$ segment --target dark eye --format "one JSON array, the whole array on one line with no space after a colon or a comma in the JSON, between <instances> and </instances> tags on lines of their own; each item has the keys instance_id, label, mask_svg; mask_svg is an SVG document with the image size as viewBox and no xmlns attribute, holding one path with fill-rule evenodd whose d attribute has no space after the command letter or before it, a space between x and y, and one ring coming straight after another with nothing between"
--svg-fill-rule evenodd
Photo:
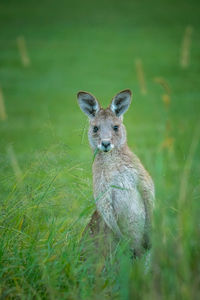
<instances>
[{"instance_id":1,"label":"dark eye","mask_svg":"<svg viewBox=\"0 0 200 300\"><path fill-rule=\"evenodd\" d=\"M116 126L113 126L113 130L116 131L118 131L119 126L118 125L114 125Z\"/></svg>"},{"instance_id":2,"label":"dark eye","mask_svg":"<svg viewBox=\"0 0 200 300\"><path fill-rule=\"evenodd\" d=\"M93 127L93 132L96 133L97 132L99 128L96 126Z\"/></svg>"}]
</instances>

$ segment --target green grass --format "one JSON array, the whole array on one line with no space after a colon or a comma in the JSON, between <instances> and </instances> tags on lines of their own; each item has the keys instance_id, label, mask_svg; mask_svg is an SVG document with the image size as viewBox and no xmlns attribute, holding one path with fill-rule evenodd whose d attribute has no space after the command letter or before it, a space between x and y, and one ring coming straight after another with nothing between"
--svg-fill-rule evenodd
<instances>
[{"instance_id":1,"label":"green grass","mask_svg":"<svg viewBox=\"0 0 200 300\"><path fill-rule=\"evenodd\" d=\"M44 1L9 1L0 1L0 82L8 118L0 123L0 208L0 299L173 299L198 299L200 295L200 225L199 221L200 209L200 161L199 157L200 121L200 91L199 86L200 56L199 1L127 1L110 0L106 1ZM153 244L150 271L145 271L145 258L131 262L121 246L104 261L93 249L86 261L81 259L82 247L79 243L83 229L95 207L92 191L91 169L93 158L87 139L87 120L77 105L76 94L81 89L94 94L106 106L115 93L129 87L133 92L133 102L125 117L130 147L140 158L153 177L156 189L156 207L154 215L152 240ZM190 24L193 28L189 66L185 69L180 68L180 51L185 29ZM23 67L17 46L18 36L24 36L31 62L30 67ZM141 94L134 61L138 58L142 60L147 88L147 95ZM156 77L164 77L170 88L170 104L167 108L162 101L163 87L154 81ZM21 171L17 179L13 167L9 149L13 149Z\"/></svg>"}]
</instances>

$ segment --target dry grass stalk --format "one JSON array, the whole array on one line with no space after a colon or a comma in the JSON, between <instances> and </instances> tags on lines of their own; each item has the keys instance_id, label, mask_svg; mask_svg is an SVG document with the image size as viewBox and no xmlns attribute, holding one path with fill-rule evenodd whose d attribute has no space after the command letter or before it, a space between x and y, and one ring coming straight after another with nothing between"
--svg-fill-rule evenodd
<instances>
[{"instance_id":1,"label":"dry grass stalk","mask_svg":"<svg viewBox=\"0 0 200 300\"><path fill-rule=\"evenodd\" d=\"M24 67L29 67L30 65L30 59L28 55L25 39L23 36L19 36L17 39L17 43L21 59L22 63Z\"/></svg>"},{"instance_id":2,"label":"dry grass stalk","mask_svg":"<svg viewBox=\"0 0 200 300\"><path fill-rule=\"evenodd\" d=\"M160 77L156 77L155 79L154 77L154 81L162 86L165 92L162 96L162 100L166 108L168 109L170 105L171 101L171 96L170 98L171 90L167 82L164 78Z\"/></svg>"},{"instance_id":3,"label":"dry grass stalk","mask_svg":"<svg viewBox=\"0 0 200 300\"><path fill-rule=\"evenodd\" d=\"M141 59L137 59L135 62L137 74L140 87L141 92L144 96L147 92L146 83L144 74L143 65Z\"/></svg>"},{"instance_id":4,"label":"dry grass stalk","mask_svg":"<svg viewBox=\"0 0 200 300\"><path fill-rule=\"evenodd\" d=\"M7 149L7 151L10 161L12 167L15 175L18 181L21 181L22 177L22 172L18 163L14 150L12 145L9 145Z\"/></svg>"},{"instance_id":5,"label":"dry grass stalk","mask_svg":"<svg viewBox=\"0 0 200 300\"><path fill-rule=\"evenodd\" d=\"M6 113L4 99L2 90L0 87L0 118L3 122L4 121L7 119L7 115Z\"/></svg>"},{"instance_id":6,"label":"dry grass stalk","mask_svg":"<svg viewBox=\"0 0 200 300\"><path fill-rule=\"evenodd\" d=\"M193 31L193 27L191 26L187 26L185 30L185 32L182 43L181 49L180 64L182 68L187 68L189 66L190 52L191 40L191 36Z\"/></svg>"}]
</instances>

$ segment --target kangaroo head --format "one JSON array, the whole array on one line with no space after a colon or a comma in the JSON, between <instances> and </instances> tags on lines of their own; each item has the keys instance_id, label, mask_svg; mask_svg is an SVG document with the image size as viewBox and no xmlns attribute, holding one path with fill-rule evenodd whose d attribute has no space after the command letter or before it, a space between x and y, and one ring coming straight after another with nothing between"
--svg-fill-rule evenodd
<instances>
[{"instance_id":1,"label":"kangaroo head","mask_svg":"<svg viewBox=\"0 0 200 300\"><path fill-rule=\"evenodd\" d=\"M89 93L82 91L79 92L77 96L80 107L82 110L89 118L90 123L88 135L90 144L94 150L98 149L101 151L107 152L115 148L119 148L123 146L126 142L126 132L125 127L123 123L123 115L127 110L131 102L131 91L127 89L120 92L113 98L109 107L105 109L102 108L97 100L94 96Z\"/></svg>"}]
</instances>

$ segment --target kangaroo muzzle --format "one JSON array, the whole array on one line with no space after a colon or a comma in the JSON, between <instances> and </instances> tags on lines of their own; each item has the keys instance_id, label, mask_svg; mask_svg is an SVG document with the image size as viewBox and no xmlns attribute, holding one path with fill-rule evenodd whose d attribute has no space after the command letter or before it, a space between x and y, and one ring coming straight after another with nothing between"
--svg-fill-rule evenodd
<instances>
[{"instance_id":1,"label":"kangaroo muzzle","mask_svg":"<svg viewBox=\"0 0 200 300\"><path fill-rule=\"evenodd\" d=\"M113 145L110 140L102 140L101 143L98 148L99 148L99 150L106 152L111 151L109 150L113 149Z\"/></svg>"}]
</instances>

